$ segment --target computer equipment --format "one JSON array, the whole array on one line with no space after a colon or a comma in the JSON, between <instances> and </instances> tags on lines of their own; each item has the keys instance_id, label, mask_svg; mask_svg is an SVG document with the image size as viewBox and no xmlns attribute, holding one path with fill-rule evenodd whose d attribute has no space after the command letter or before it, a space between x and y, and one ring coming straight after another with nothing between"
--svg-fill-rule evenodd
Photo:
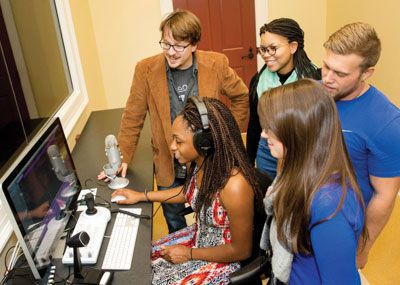
<instances>
[{"instance_id":1,"label":"computer equipment","mask_svg":"<svg viewBox=\"0 0 400 285\"><path fill-rule=\"evenodd\" d=\"M111 198L111 202L115 203L119 201L126 200L126 197L122 195L117 195Z\"/></svg>"},{"instance_id":2,"label":"computer equipment","mask_svg":"<svg viewBox=\"0 0 400 285\"><path fill-rule=\"evenodd\" d=\"M66 226L71 215L76 208L76 201L81 187L59 118L52 118L38 133L11 165L0 179L0 196L19 242L35 279L40 279L50 264L53 252Z\"/></svg>"},{"instance_id":3,"label":"computer equipment","mask_svg":"<svg viewBox=\"0 0 400 285\"><path fill-rule=\"evenodd\" d=\"M84 231L90 236L90 240L87 246L79 248L81 264L95 264L97 261L103 240L104 234L106 230L108 222L111 218L111 213L107 208L101 207L96 207L96 213L92 215L88 214L87 211L83 211L80 215L73 232L72 235L73 236L78 233ZM63 264L73 264L73 248L67 247L63 256L62 261Z\"/></svg>"},{"instance_id":4,"label":"computer equipment","mask_svg":"<svg viewBox=\"0 0 400 285\"><path fill-rule=\"evenodd\" d=\"M131 266L137 234L139 226L140 219L120 212L118 212L116 218L113 228L111 236L102 265L102 270L129 270ZM141 208L119 208L126 211L139 215L141 214Z\"/></svg>"}]
</instances>

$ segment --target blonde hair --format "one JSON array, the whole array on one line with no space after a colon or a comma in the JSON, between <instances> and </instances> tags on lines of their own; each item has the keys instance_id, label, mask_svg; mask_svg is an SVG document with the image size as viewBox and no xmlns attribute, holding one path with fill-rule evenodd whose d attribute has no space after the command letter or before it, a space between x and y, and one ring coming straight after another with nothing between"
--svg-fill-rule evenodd
<instances>
[{"instance_id":1,"label":"blonde hair","mask_svg":"<svg viewBox=\"0 0 400 285\"><path fill-rule=\"evenodd\" d=\"M168 28L170 29L175 40L183 41L187 41L193 45L197 44L200 40L201 36L201 25L200 21L197 16L190 12L186 10L181 10L179 9L167 15L166 17L161 23L159 28L161 32L163 37L165 29Z\"/></svg>"},{"instance_id":2,"label":"blonde hair","mask_svg":"<svg viewBox=\"0 0 400 285\"><path fill-rule=\"evenodd\" d=\"M370 67L375 66L379 59L381 50L381 43L374 28L368 24L359 22L347 24L331 35L324 44L324 47L339 55L344 55L355 54L361 56L363 60L360 66L363 72Z\"/></svg>"}]
</instances>

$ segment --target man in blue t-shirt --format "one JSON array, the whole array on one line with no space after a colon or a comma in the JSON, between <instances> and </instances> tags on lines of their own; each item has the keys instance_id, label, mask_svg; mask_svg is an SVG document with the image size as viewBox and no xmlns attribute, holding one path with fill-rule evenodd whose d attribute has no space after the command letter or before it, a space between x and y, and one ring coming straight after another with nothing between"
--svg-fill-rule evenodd
<instances>
[{"instance_id":1,"label":"man in blue t-shirt","mask_svg":"<svg viewBox=\"0 0 400 285\"><path fill-rule=\"evenodd\" d=\"M346 144L363 195L366 208L366 226L369 234L366 245L363 249L360 243L357 258L357 264L361 269L367 262L369 250L389 219L393 208L400 185L400 109L393 104L378 90L365 81L374 73L374 68L380 56L381 44L374 29L370 25L363 23L353 23L343 27L330 36L324 45L326 52L322 68L322 81L329 93L335 98Z\"/></svg>"}]
</instances>

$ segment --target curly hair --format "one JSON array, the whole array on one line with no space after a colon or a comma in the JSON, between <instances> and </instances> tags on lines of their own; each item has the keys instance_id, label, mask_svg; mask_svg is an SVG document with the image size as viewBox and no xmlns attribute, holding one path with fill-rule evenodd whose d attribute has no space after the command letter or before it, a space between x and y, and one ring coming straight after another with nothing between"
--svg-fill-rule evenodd
<instances>
[{"instance_id":1,"label":"curly hair","mask_svg":"<svg viewBox=\"0 0 400 285\"><path fill-rule=\"evenodd\" d=\"M210 129L214 145L214 152L205 157L203 166L204 172L203 177L207 178L202 180L199 190L199 195L197 199L198 208L193 210L200 214L201 208L205 212L207 208L211 205L218 191L222 190L235 170L243 175L254 191L255 209L262 209L262 195L259 189L254 170L250 162L242 140L240 130L231 112L223 103L216 99L212 98L202 98L207 110L207 115ZM203 126L199 112L193 100L189 100L180 114L187 123L190 129L194 132L201 130ZM194 176L195 166L192 162L189 172L189 177ZM187 179L184 186L185 192L187 191L190 178Z\"/></svg>"}]
</instances>

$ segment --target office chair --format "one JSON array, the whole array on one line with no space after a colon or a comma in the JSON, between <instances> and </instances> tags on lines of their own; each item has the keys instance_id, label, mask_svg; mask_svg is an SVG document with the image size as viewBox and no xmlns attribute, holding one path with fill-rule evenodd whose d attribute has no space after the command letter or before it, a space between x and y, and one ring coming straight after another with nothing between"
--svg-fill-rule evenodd
<instances>
[{"instance_id":1,"label":"office chair","mask_svg":"<svg viewBox=\"0 0 400 285\"><path fill-rule=\"evenodd\" d=\"M265 251L261 250L259 246L262 233L266 219L266 215L264 208L260 211L256 211L254 215L254 221L253 244L252 255L247 259L241 262L241 269L229 275L231 285L250 285L261 284L260 276L262 272L269 276L270 264L266 257ZM263 198L268 188L272 183L273 180L267 174L262 172L256 168L255 173ZM190 206L182 210L179 214L182 215L186 215L194 212Z\"/></svg>"},{"instance_id":2,"label":"office chair","mask_svg":"<svg viewBox=\"0 0 400 285\"><path fill-rule=\"evenodd\" d=\"M269 271L271 270L269 261L267 260L265 251L261 250L259 246L262 233L267 216L266 215L264 207L261 212L256 210L254 217L253 247L253 248L251 257L241 262L241 268L233 273L229 275L231 285L257 284L261 284L261 280L260 275L264 273L269 276ZM255 172L259 187L262 192L262 196L264 197L268 188L272 183L273 180L269 177L269 175L255 168Z\"/></svg>"}]
</instances>

